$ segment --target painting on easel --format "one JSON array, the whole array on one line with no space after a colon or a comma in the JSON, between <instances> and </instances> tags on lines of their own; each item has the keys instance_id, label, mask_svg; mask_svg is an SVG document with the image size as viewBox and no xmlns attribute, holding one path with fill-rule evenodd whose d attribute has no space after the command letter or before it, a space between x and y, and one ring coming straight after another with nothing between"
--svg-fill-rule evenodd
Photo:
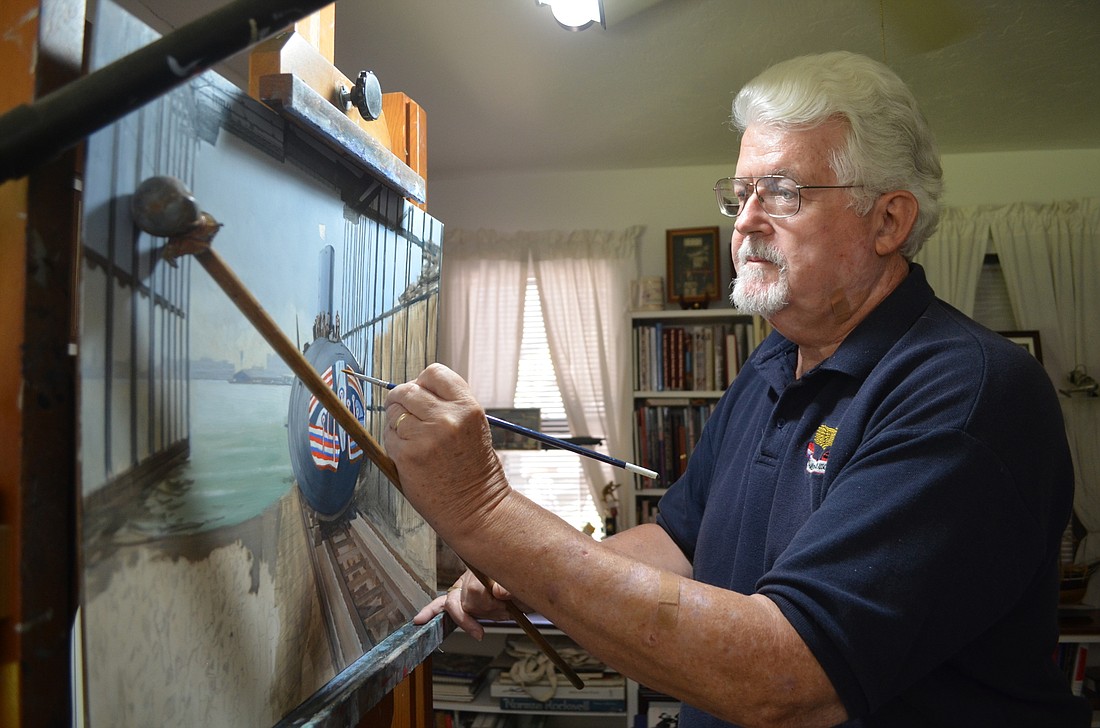
<instances>
[{"instance_id":1,"label":"painting on easel","mask_svg":"<svg viewBox=\"0 0 1100 728\"><path fill-rule=\"evenodd\" d=\"M391 187L354 171L346 156L304 141L278 114L209 72L94 135L88 143L79 336L82 554L81 663L83 717L89 726L141 725L268 726L278 721L408 622L435 591L435 535L303 386L205 271L186 257L170 263L159 256L166 240L142 231L130 215L133 191L155 174L178 178L222 227L213 245L281 328L377 440L381 441L383 393L359 386L345 368L403 382L434 360L442 226ZM156 38L154 33L110 2L100 2L94 27L92 64L98 67Z\"/></svg>"}]
</instances>

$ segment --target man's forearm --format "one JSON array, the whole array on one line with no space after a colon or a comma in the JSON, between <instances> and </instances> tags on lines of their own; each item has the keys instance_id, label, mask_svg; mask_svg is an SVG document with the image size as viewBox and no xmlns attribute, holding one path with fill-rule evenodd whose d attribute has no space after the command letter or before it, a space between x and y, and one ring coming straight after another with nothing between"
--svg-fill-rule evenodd
<instances>
[{"instance_id":1,"label":"man's forearm","mask_svg":"<svg viewBox=\"0 0 1100 728\"><path fill-rule=\"evenodd\" d=\"M515 492L482 522L480 534L466 534L452 544L463 558L483 569L521 600L543 614L596 657L643 684L668 693L735 723L745 724L832 725L844 719L845 713L821 668L775 604L763 596L746 596L690 580L687 561L659 526L632 529L604 543L596 542ZM648 558L637 550L649 550Z\"/></svg>"}]
</instances>

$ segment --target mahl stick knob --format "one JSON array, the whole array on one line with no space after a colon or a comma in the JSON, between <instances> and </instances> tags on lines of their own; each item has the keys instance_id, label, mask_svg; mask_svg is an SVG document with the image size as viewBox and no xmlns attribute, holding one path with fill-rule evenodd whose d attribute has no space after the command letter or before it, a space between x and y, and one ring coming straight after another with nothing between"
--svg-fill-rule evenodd
<instances>
[{"instance_id":1,"label":"mahl stick knob","mask_svg":"<svg viewBox=\"0 0 1100 728\"><path fill-rule=\"evenodd\" d=\"M134 221L142 230L156 236L173 237L183 235L200 223L202 213L196 200L184 184L176 178L168 176L156 176L144 180L135 191L131 203L131 209Z\"/></svg>"}]
</instances>

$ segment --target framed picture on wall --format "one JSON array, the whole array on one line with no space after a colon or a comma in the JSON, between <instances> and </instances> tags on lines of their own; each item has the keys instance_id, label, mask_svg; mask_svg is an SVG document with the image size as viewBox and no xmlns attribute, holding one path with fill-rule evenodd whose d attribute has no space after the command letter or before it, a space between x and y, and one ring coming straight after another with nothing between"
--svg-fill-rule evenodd
<instances>
[{"instance_id":1,"label":"framed picture on wall","mask_svg":"<svg viewBox=\"0 0 1100 728\"><path fill-rule=\"evenodd\" d=\"M1013 342L1022 346L1030 353L1042 364L1042 357L1039 331L1035 330L1027 330L1025 331L1004 331L998 332Z\"/></svg>"},{"instance_id":2,"label":"framed picture on wall","mask_svg":"<svg viewBox=\"0 0 1100 728\"><path fill-rule=\"evenodd\" d=\"M719 260L718 247L719 227L711 227L667 230L667 291L668 301L678 303L684 308L704 308L710 300L719 298Z\"/></svg>"}]
</instances>

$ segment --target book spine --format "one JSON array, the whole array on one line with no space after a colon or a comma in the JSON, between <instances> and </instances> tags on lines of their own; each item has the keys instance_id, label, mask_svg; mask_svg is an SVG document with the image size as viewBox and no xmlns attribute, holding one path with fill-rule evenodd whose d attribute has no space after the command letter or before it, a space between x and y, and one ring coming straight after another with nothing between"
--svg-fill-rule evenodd
<instances>
[{"instance_id":1,"label":"book spine","mask_svg":"<svg viewBox=\"0 0 1100 728\"><path fill-rule=\"evenodd\" d=\"M1071 685L1073 694L1078 695L1082 695L1087 664L1089 647L1086 643L1081 643L1076 646Z\"/></svg>"},{"instance_id":2,"label":"book spine","mask_svg":"<svg viewBox=\"0 0 1100 728\"><path fill-rule=\"evenodd\" d=\"M664 348L666 339L663 324L658 323L654 325L653 344L651 357L654 362L653 370L654 374L653 382L655 390L664 390L664 385L665 373Z\"/></svg>"},{"instance_id":3,"label":"book spine","mask_svg":"<svg viewBox=\"0 0 1100 728\"><path fill-rule=\"evenodd\" d=\"M624 685L600 687L587 684L583 689L577 689L570 686L557 685L553 699L595 700L624 700ZM490 696L500 698L506 697L532 700L532 697L523 686L495 682L490 685Z\"/></svg>"},{"instance_id":4,"label":"book spine","mask_svg":"<svg viewBox=\"0 0 1100 728\"><path fill-rule=\"evenodd\" d=\"M538 701L531 699L504 697L500 699L500 709L505 710L523 710L557 712L624 712L626 707L625 700L575 699L552 699L548 701Z\"/></svg>"}]
</instances>

